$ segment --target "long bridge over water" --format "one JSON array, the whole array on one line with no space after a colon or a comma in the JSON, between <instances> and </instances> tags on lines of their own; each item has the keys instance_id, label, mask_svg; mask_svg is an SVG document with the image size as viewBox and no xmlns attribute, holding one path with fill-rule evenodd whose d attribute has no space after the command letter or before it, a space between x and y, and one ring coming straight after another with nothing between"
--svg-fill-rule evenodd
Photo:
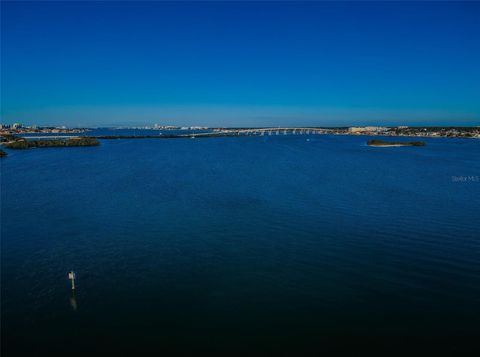
<instances>
[{"instance_id":1,"label":"long bridge over water","mask_svg":"<svg viewBox=\"0 0 480 357\"><path fill-rule=\"evenodd\" d=\"M333 131L331 129L319 128L312 128L304 127L296 128L286 127L282 128L278 127L272 128L251 128L229 129L214 129L213 131L205 133L197 133L185 134L185 136L196 137L221 136L253 136L276 135L301 135L324 134L332 133Z\"/></svg>"},{"instance_id":2,"label":"long bridge over water","mask_svg":"<svg viewBox=\"0 0 480 357\"><path fill-rule=\"evenodd\" d=\"M231 129L215 128L210 131L206 132L174 133L163 132L157 135L101 135L88 135L88 137L92 137L98 139L154 139L181 138L202 138L215 137L238 136L292 135L301 135L324 134L334 133L333 129L301 127L296 128L288 127L268 127L266 128L235 128ZM81 135L40 135L38 136L24 136L25 139L32 140L55 140L79 138Z\"/></svg>"}]
</instances>

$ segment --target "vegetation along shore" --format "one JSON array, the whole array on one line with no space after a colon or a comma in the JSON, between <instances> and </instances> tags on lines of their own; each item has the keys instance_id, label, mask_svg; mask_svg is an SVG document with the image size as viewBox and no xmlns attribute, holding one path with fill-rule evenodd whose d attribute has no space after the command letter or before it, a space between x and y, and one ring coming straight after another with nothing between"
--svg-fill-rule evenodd
<instances>
[{"instance_id":1,"label":"vegetation along shore","mask_svg":"<svg viewBox=\"0 0 480 357\"><path fill-rule=\"evenodd\" d=\"M95 146L99 145L99 141L93 137L76 137L72 138L59 140L28 140L16 138L12 140L5 143L5 147L11 149L20 149L37 148L60 147L72 147L91 146Z\"/></svg>"},{"instance_id":2,"label":"vegetation along shore","mask_svg":"<svg viewBox=\"0 0 480 357\"><path fill-rule=\"evenodd\" d=\"M380 140L369 140L367 143L368 146L383 147L393 147L414 146L424 146L427 144L426 143L422 141L406 142L386 141Z\"/></svg>"}]
</instances>

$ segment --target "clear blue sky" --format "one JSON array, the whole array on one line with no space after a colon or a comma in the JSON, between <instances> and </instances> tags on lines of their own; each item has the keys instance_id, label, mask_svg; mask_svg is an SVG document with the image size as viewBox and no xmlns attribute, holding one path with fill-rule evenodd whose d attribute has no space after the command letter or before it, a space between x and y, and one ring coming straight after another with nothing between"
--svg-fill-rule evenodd
<instances>
[{"instance_id":1,"label":"clear blue sky","mask_svg":"<svg viewBox=\"0 0 480 357\"><path fill-rule=\"evenodd\" d=\"M171 3L161 2L108 2L2 2L2 61L1 94L3 123L86 125L160 124L245 126L286 125L359 125L363 124L480 125L480 2L242 2Z\"/></svg>"}]
</instances>

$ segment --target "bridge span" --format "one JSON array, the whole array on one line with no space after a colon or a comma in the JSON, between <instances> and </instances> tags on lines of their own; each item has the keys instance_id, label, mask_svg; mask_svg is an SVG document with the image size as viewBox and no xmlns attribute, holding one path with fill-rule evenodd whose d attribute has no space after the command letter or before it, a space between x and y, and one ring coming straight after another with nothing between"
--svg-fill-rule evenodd
<instances>
[{"instance_id":1,"label":"bridge span","mask_svg":"<svg viewBox=\"0 0 480 357\"><path fill-rule=\"evenodd\" d=\"M328 134L333 132L331 129L302 127L298 128L287 128L275 127L273 128L258 128L236 129L215 129L214 131L206 133L197 133L185 134L185 136L196 137L223 136L254 136L277 135L301 135L324 134Z\"/></svg>"}]
</instances>

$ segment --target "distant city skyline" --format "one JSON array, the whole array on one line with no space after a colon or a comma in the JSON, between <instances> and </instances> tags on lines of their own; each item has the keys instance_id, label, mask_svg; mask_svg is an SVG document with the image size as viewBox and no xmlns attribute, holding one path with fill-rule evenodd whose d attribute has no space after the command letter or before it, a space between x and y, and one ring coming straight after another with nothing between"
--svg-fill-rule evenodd
<instances>
[{"instance_id":1,"label":"distant city skyline","mask_svg":"<svg viewBox=\"0 0 480 357\"><path fill-rule=\"evenodd\" d=\"M2 2L1 122L5 124L87 126L195 125L216 126L288 126L425 125L480 126L480 27L478 23L480 3L476 2L246 2L188 2Z\"/></svg>"}]
</instances>

